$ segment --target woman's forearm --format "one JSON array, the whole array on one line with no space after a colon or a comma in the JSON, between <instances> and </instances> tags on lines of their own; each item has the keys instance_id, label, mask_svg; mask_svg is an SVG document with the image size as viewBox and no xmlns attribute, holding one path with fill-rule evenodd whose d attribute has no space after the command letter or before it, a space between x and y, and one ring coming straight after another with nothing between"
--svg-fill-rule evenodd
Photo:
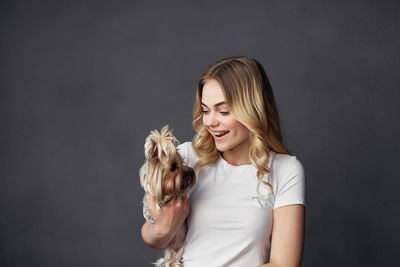
<instances>
[{"instance_id":1,"label":"woman's forearm","mask_svg":"<svg viewBox=\"0 0 400 267\"><path fill-rule=\"evenodd\" d=\"M165 248L169 244L173 237L173 234L166 232L162 231L162 229L159 229L155 226L150 224L146 221L142 228L141 234L143 239L146 244L153 248L157 249L161 249Z\"/></svg>"},{"instance_id":2,"label":"woman's forearm","mask_svg":"<svg viewBox=\"0 0 400 267\"><path fill-rule=\"evenodd\" d=\"M173 199L169 201L167 205L158 210L155 207L155 197L149 195L149 209L155 223L156 224L152 225L146 221L142 228L142 237L145 243L154 248L158 249L162 249L168 246L171 241L181 226L184 222L189 213L189 203L188 199Z\"/></svg>"}]
</instances>

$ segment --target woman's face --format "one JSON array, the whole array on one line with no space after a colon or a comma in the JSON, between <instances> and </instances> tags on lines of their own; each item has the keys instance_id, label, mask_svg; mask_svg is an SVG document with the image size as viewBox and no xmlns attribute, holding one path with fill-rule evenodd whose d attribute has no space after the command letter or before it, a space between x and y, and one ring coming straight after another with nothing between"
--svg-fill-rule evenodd
<instances>
[{"instance_id":1,"label":"woman's face","mask_svg":"<svg viewBox=\"0 0 400 267\"><path fill-rule=\"evenodd\" d=\"M222 89L219 83L213 79L208 79L203 86L201 103L203 110L203 124L213 137L215 141L216 147L219 151L224 152L242 151L242 149L248 150L250 145L249 140L249 130L242 124L235 119L230 112L228 105L226 104L226 100Z\"/></svg>"}]
</instances>

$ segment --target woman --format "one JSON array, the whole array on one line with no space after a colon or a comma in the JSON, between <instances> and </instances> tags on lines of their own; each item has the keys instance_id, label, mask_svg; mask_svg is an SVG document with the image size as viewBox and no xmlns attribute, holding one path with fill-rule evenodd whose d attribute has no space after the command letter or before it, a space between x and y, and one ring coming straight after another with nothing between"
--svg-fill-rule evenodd
<instances>
[{"instance_id":1,"label":"woman","mask_svg":"<svg viewBox=\"0 0 400 267\"><path fill-rule=\"evenodd\" d=\"M165 248L187 216L188 222L187 244L183 258L185 266L300 266L304 240L304 215L305 211L304 182L304 171L301 163L295 156L291 156L283 144L280 131L279 119L272 90L264 69L256 60L244 57L234 57L224 59L209 67L198 82L196 99L193 112L193 126L197 133L192 143L187 142L179 146L180 152L186 163L196 169L197 182L190 196L190 216L188 200L173 200L159 212L152 209L155 226L151 226L146 222L142 229L142 237L147 244L155 248ZM150 199L150 206L154 206L154 199Z\"/></svg>"}]
</instances>

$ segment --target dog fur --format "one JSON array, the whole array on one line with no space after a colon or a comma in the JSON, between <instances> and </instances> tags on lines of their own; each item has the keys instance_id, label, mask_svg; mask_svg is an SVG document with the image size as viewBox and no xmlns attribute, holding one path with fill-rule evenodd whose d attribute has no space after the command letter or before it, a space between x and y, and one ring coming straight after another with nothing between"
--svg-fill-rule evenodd
<instances>
[{"instance_id":1,"label":"dog fur","mask_svg":"<svg viewBox=\"0 0 400 267\"><path fill-rule=\"evenodd\" d=\"M143 199L143 212L144 218L151 224L155 224L148 207L148 195L155 196L156 202L156 209L159 210L168 203L168 201L174 198L184 198L188 196L188 190L194 186L196 179L194 170L190 167L183 164L183 159L177 151L176 147L179 143L177 139L173 135L167 124L162 128L160 133L156 130L151 131L149 136L146 139L144 147L146 160L139 172L141 185L145 191L145 195ZM187 226L185 221L166 249L164 257L157 260L155 264L158 267L179 267L183 266L182 258L186 241Z\"/></svg>"}]
</instances>

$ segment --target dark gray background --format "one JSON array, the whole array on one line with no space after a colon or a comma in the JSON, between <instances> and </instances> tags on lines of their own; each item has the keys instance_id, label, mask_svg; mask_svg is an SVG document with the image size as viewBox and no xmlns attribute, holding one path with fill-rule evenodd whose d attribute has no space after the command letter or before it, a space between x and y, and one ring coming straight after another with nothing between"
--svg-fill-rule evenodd
<instances>
[{"instance_id":1,"label":"dark gray background","mask_svg":"<svg viewBox=\"0 0 400 267\"><path fill-rule=\"evenodd\" d=\"M0 6L1 166L0 195L0 266L150 266L160 252L146 246L141 239L140 231L143 221L141 200L143 193L139 183L138 170L144 159L143 143L150 130L170 123L180 141L190 141L194 133L190 123L196 83L202 72L211 64L223 57L241 55L254 57L264 65L273 87L281 118L284 140L290 151L300 159L306 169L306 236L303 266L396 266L400 248L398 240L399 213L398 202L399 133L398 118L399 87L400 3L396 1L316 1L217 1L189 3L185 1L145 1L141 3L130 1L79 1L73 2L47 1L2 1Z\"/></svg>"}]
</instances>

